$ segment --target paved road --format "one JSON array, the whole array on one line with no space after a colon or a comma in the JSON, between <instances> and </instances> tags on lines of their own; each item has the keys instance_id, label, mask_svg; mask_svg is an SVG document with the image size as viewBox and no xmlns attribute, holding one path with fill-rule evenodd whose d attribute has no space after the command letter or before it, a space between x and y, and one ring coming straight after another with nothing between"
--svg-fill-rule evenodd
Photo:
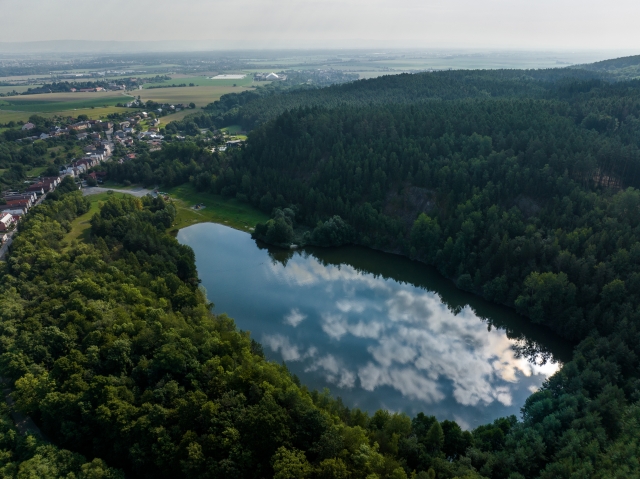
<instances>
[{"instance_id":1,"label":"paved road","mask_svg":"<svg viewBox=\"0 0 640 479\"><path fill-rule=\"evenodd\" d=\"M111 188L97 187L88 187L83 189L83 196L85 196L102 193L109 191L113 191L115 193L121 193L130 194L137 197L143 197L152 192L152 190L141 188L137 188L126 190L115 189Z\"/></svg>"}]
</instances>

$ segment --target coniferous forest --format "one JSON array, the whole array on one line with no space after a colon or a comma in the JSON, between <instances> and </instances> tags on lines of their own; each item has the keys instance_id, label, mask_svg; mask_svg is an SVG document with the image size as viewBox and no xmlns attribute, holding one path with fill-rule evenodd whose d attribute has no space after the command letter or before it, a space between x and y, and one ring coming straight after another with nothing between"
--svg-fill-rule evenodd
<instances>
[{"instance_id":1,"label":"coniferous forest","mask_svg":"<svg viewBox=\"0 0 640 479\"><path fill-rule=\"evenodd\" d=\"M23 225L0 277L1 365L3 376L15 381L17 405L37 422L53 444L45 454L16 440L10 426L2 432L6 471L47 466L81 477L316 478L629 478L639 476L640 392L640 82L621 80L600 71L565 69L556 71L443 72L385 77L317 90L307 89L241 99L224 98L193 121L238 122L252 128L246 147L215 154L193 143L171 143L129 162L105 165L111 180L173 186L189 182L198 190L237 197L274 217L255 231L276 243L298 241L327 246L353 243L404 255L435 266L458 287L518 310L526 320L542 324L576 345L573 359L527 400L520 417L506 417L465 432L454 421L439 421L426 411L413 418L382 410L370 415L326 394L310 391L282 366L265 360L261 346L236 328L231 318L210 313L211 304L199 287L193 252L166 233L175 215L174 207L160 199L110 198L92 220L90 242L69 250L61 243L70 221L88 209L79 193L69 191L46 200ZM12 457L31 458L18 467Z\"/></svg>"}]
</instances>

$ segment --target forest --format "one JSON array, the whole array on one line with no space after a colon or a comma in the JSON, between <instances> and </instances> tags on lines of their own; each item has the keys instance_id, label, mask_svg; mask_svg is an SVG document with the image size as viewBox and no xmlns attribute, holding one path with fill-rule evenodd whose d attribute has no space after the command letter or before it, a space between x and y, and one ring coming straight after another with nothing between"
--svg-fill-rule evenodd
<instances>
[{"instance_id":1,"label":"forest","mask_svg":"<svg viewBox=\"0 0 640 479\"><path fill-rule=\"evenodd\" d=\"M513 308L533 322L547 326L577 346L573 358L542 389L529 397L518 420L510 417L472 431L473 441L457 459L448 456L447 463L467 466L481 476L496 478L633 477L638 475L640 314L640 88L638 81L614 81L601 72L560 70L556 72L444 72L437 74L400 75L311 91L289 92L235 106L234 119L247 118L255 127L245 148L227 154L213 153L189 143L166 145L163 150L122 165L108 165L110 178L170 186L190 182L199 190L230 196L249 202L274 216L268 225L257 225L256 231L284 244L299 230L305 230L311 243L329 245L354 243L401 254L435 266L459 287ZM435 462L423 465L399 441L397 450L405 473L432 468L436 477L455 477ZM414 419L407 439L420 441Z\"/></svg>"}]
</instances>

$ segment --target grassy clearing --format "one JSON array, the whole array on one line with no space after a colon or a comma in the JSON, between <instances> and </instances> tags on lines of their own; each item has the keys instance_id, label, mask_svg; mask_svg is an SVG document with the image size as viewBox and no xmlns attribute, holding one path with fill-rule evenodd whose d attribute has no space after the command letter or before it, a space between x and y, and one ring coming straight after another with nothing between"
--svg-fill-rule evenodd
<instances>
[{"instance_id":1,"label":"grassy clearing","mask_svg":"<svg viewBox=\"0 0 640 479\"><path fill-rule=\"evenodd\" d=\"M183 185L167 190L177 210L176 220L171 228L172 232L191 225L204 222L212 222L222 224L248 233L258 222L265 222L269 219L267 215L247 204L239 202L234 198L225 198L221 196L207 193L199 193L190 185ZM88 240L90 229L90 221L93 215L99 211L99 202L107 200L110 195L106 192L88 196L91 203L90 210L83 215L75 219L71 224L71 231L65 236L66 247L70 246L73 241L84 242ZM113 190L113 195L118 195L118 190L127 190L137 187L137 185L126 187L105 182L104 187L116 186ZM204 203L206 208L196 211L191 207L200 203Z\"/></svg>"},{"instance_id":2,"label":"grassy clearing","mask_svg":"<svg viewBox=\"0 0 640 479\"><path fill-rule=\"evenodd\" d=\"M186 109L175 113L165 116L159 118L161 124L167 124L173 121L180 121L184 119L188 115L193 114L198 112L198 110L190 109Z\"/></svg>"},{"instance_id":3,"label":"grassy clearing","mask_svg":"<svg viewBox=\"0 0 640 479\"><path fill-rule=\"evenodd\" d=\"M177 104L181 103L188 104L192 102L198 107L204 106L219 99L223 95L229 93L238 93L247 89L246 87L212 86L180 87L136 90L135 94L140 96L143 101L151 100L160 103L164 103Z\"/></svg>"},{"instance_id":4,"label":"grassy clearing","mask_svg":"<svg viewBox=\"0 0 640 479\"><path fill-rule=\"evenodd\" d=\"M231 125L227 127L226 127L221 130L229 134L230 135L236 135L241 131L244 129L239 125Z\"/></svg>"},{"instance_id":5,"label":"grassy clearing","mask_svg":"<svg viewBox=\"0 0 640 479\"><path fill-rule=\"evenodd\" d=\"M178 213L173 228L177 230L200 222L214 222L247 232L259 222L264 223L269 219L267 215L247 204L240 202L234 198L227 198L217 195L197 192L191 185L181 185L167 191L175 203ZM193 205L204 203L205 208L201 210L193 210Z\"/></svg>"},{"instance_id":6,"label":"grassy clearing","mask_svg":"<svg viewBox=\"0 0 640 479\"><path fill-rule=\"evenodd\" d=\"M94 195L88 196L91 202L90 210L77 218L71 223L71 231L66 235L65 239L68 246L74 241L87 241L89 237L90 227L90 221L93 215L99 211L99 201L106 201L109 196L106 192Z\"/></svg>"},{"instance_id":7,"label":"grassy clearing","mask_svg":"<svg viewBox=\"0 0 640 479\"><path fill-rule=\"evenodd\" d=\"M48 168L48 164L47 166L36 167L32 169L27 172L27 176L39 176Z\"/></svg>"}]
</instances>

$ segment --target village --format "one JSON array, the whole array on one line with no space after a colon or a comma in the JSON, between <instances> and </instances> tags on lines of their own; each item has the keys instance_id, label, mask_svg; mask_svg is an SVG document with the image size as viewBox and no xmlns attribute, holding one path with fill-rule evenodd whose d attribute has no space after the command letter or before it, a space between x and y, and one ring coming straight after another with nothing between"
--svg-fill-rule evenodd
<instances>
[{"instance_id":1,"label":"village","mask_svg":"<svg viewBox=\"0 0 640 479\"><path fill-rule=\"evenodd\" d=\"M18 126L22 137L15 140L16 144L25 145L45 144L52 145L62 143L75 145L75 151L82 150L82 155L59 165L57 175L40 175L28 178L20 184L15 184L0 194L0 260L4 256L22 218L35 206L41 203L48 193L52 192L66 176L73 178L79 189L94 187L104 182L107 173L94 168L107 161L114 161L121 164L134 159L141 153L152 153L161 149L164 142L192 140L211 145L210 151L224 153L227 149L241 148L245 140L243 135L237 136L215 129L199 129L195 132L185 132L181 134L173 134L162 127L160 117L163 112L178 111L189 106L180 104L176 105L160 105L152 111L141 111L130 116L121 115L112 119L88 119L83 114L44 128L37 118Z\"/></svg>"}]
</instances>

